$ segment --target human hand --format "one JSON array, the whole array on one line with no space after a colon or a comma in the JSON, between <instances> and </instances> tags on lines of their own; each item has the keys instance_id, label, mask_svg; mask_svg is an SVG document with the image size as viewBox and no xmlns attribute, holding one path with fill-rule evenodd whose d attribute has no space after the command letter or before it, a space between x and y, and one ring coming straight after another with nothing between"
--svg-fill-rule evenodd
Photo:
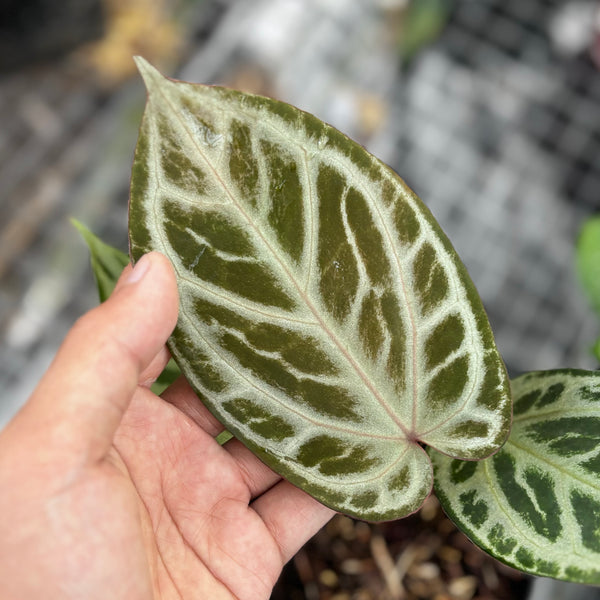
<instances>
[{"instance_id":1,"label":"human hand","mask_svg":"<svg viewBox=\"0 0 600 600\"><path fill-rule=\"evenodd\" d=\"M81 318L68 334L53 363L28 402L0 434L0 597L4 600L53 599L230 599L255 600L268 598L285 561L332 516L333 512L275 474L235 439L221 447L213 438L224 429L200 403L184 380L178 381L159 398L148 389L169 359L164 344L176 323L178 299L172 267L163 256L153 253L142 258L133 270L128 266L110 299Z\"/></svg>"}]
</instances>

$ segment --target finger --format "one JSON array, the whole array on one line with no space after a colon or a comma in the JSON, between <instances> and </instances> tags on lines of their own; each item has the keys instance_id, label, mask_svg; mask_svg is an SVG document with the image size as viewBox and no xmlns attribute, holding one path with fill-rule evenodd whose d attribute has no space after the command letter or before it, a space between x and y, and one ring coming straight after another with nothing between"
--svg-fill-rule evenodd
<instances>
[{"instance_id":1,"label":"finger","mask_svg":"<svg viewBox=\"0 0 600 600\"><path fill-rule=\"evenodd\" d=\"M171 357L170 353L167 347L163 346L152 360L150 364L146 367L140 375L139 384L149 388L156 380L162 372L169 361ZM128 264L119 277L113 293L115 293L124 286L133 268L132 264Z\"/></svg>"},{"instance_id":2,"label":"finger","mask_svg":"<svg viewBox=\"0 0 600 600\"><path fill-rule=\"evenodd\" d=\"M173 269L166 258L155 252L143 257L107 301L80 318L65 339L53 363L22 412L20 419L42 435L41 443L61 454L96 460L103 457L110 446L113 436L137 386L141 374L159 352L173 329L177 318L177 290Z\"/></svg>"},{"instance_id":3,"label":"finger","mask_svg":"<svg viewBox=\"0 0 600 600\"><path fill-rule=\"evenodd\" d=\"M326 507L286 480L282 480L270 490L259 497L250 505L260 516L279 547L283 564L291 559L301 547L335 515L335 511Z\"/></svg>"},{"instance_id":4,"label":"finger","mask_svg":"<svg viewBox=\"0 0 600 600\"><path fill-rule=\"evenodd\" d=\"M142 372L139 377L139 384L145 387L149 387L154 383L164 370L171 357L169 350L166 346L162 346L150 363Z\"/></svg>"},{"instance_id":5,"label":"finger","mask_svg":"<svg viewBox=\"0 0 600 600\"><path fill-rule=\"evenodd\" d=\"M175 406L196 423L201 428L215 438L220 433L226 429L210 412L198 397L184 377L182 375L160 396L166 401Z\"/></svg>"},{"instance_id":6,"label":"finger","mask_svg":"<svg viewBox=\"0 0 600 600\"><path fill-rule=\"evenodd\" d=\"M183 376L176 380L162 395L163 399L176 407L189 417L202 429L213 437L225 430L224 426L215 418L197 396ZM263 493L282 478L268 467L240 442L235 439L231 439L223 447L235 460L241 475L250 492L250 497L253 498Z\"/></svg>"},{"instance_id":7,"label":"finger","mask_svg":"<svg viewBox=\"0 0 600 600\"><path fill-rule=\"evenodd\" d=\"M279 481L282 478L266 465L237 439L232 439L222 446L235 460L242 477L250 492L250 497L254 498L264 493Z\"/></svg>"}]
</instances>

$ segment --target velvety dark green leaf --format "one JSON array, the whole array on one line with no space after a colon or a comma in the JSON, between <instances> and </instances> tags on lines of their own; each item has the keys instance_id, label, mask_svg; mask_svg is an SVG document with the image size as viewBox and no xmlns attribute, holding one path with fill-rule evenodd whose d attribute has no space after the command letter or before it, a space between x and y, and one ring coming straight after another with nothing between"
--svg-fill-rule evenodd
<instances>
[{"instance_id":1,"label":"velvety dark green leaf","mask_svg":"<svg viewBox=\"0 0 600 600\"><path fill-rule=\"evenodd\" d=\"M130 205L130 247L134 261L152 248L169 256L177 273L181 303L179 323L169 343L172 354L203 402L228 429L276 471L336 510L370 520L394 519L416 510L431 491L431 464L420 443L430 444L454 456L477 459L489 455L502 444L509 430L510 398L508 382L481 303L463 265L428 210L395 173L342 134L307 113L275 100L215 87L194 85L165 79L145 61L137 59L149 93L133 165Z\"/></svg>"},{"instance_id":2,"label":"velvety dark green leaf","mask_svg":"<svg viewBox=\"0 0 600 600\"><path fill-rule=\"evenodd\" d=\"M492 457L478 462L467 463L430 451L434 466L436 492L445 511L470 538L485 550L511 566L533 574L592 584L600 584L600 373L565 369L561 370L529 373L513 381L514 407L513 429L504 447Z\"/></svg>"},{"instance_id":3,"label":"velvety dark green leaf","mask_svg":"<svg viewBox=\"0 0 600 600\"><path fill-rule=\"evenodd\" d=\"M129 258L127 254L105 243L81 223L74 219L71 219L71 223L76 227L88 246L90 252L90 256L93 273L96 281L100 302L104 302L111 294L122 271L129 263Z\"/></svg>"}]
</instances>

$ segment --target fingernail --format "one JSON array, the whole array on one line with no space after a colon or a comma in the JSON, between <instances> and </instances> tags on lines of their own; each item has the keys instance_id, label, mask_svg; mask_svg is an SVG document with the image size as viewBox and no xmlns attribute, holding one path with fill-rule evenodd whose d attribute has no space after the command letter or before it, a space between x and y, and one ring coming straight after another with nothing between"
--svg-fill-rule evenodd
<instances>
[{"instance_id":1,"label":"fingernail","mask_svg":"<svg viewBox=\"0 0 600 600\"><path fill-rule=\"evenodd\" d=\"M150 268L151 262L147 255L144 255L135 265L133 269L127 278L125 283L130 284L138 282L144 277Z\"/></svg>"}]
</instances>

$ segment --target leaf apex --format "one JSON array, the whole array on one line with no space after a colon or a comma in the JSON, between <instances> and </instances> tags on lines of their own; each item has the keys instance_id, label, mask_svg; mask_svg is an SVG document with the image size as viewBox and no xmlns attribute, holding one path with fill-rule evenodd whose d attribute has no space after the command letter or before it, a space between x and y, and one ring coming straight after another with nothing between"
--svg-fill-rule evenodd
<instances>
[{"instance_id":1,"label":"leaf apex","mask_svg":"<svg viewBox=\"0 0 600 600\"><path fill-rule=\"evenodd\" d=\"M163 75L149 62L141 56L137 55L133 57L140 74L142 77L147 90L151 92L154 86L165 79Z\"/></svg>"},{"instance_id":2,"label":"leaf apex","mask_svg":"<svg viewBox=\"0 0 600 600\"><path fill-rule=\"evenodd\" d=\"M73 217L70 217L69 220L70 224L78 231L83 240L87 243L91 236L93 235L90 229L82 223Z\"/></svg>"}]
</instances>

